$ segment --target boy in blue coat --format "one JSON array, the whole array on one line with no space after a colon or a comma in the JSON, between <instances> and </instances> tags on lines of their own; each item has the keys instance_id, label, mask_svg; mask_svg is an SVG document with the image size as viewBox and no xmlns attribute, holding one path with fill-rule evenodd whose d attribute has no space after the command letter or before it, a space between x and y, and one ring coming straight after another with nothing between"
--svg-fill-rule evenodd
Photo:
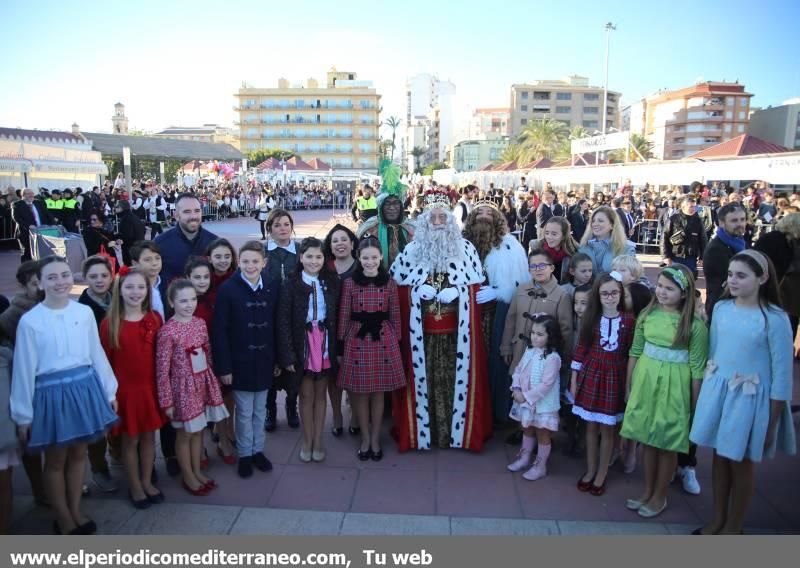
<instances>
[{"instance_id":1,"label":"boy in blue coat","mask_svg":"<svg viewBox=\"0 0 800 568\"><path fill-rule=\"evenodd\" d=\"M236 407L235 418L236 441L239 458L238 473L242 478L251 477L254 466L262 471L271 471L272 465L263 453L265 438L263 427L266 415L266 398L275 370L275 324L280 284L269 277L263 245L257 241L248 241L239 249L239 269L219 288L214 312L212 336L212 346L215 372L222 382L232 388Z\"/></svg>"}]
</instances>

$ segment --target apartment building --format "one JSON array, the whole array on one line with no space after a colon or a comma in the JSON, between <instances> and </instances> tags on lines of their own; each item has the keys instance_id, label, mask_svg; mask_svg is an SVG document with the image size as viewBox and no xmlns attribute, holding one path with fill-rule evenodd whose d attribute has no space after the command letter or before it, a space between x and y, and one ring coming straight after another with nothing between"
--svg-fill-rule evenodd
<instances>
[{"instance_id":1,"label":"apartment building","mask_svg":"<svg viewBox=\"0 0 800 568\"><path fill-rule=\"evenodd\" d=\"M469 130L469 140L477 139L483 136L495 134L503 136L508 136L510 132L510 126L511 114L509 108L476 108L472 114Z\"/></svg>"},{"instance_id":2,"label":"apartment building","mask_svg":"<svg viewBox=\"0 0 800 568\"><path fill-rule=\"evenodd\" d=\"M231 129L215 124L205 124L199 127L191 126L171 126L161 131L155 133L151 136L162 138L197 141L216 143L234 143L235 138L232 134Z\"/></svg>"},{"instance_id":3,"label":"apartment building","mask_svg":"<svg viewBox=\"0 0 800 568\"><path fill-rule=\"evenodd\" d=\"M780 145L790 149L800 149L800 98L785 101L782 105L759 110L751 114L748 129L749 134Z\"/></svg>"},{"instance_id":4,"label":"apartment building","mask_svg":"<svg viewBox=\"0 0 800 568\"><path fill-rule=\"evenodd\" d=\"M452 167L460 172L469 171L477 171L487 164L499 160L503 152L510 144L510 140L508 136L504 136L496 133L488 133L474 139L459 142L454 146Z\"/></svg>"},{"instance_id":5,"label":"apartment building","mask_svg":"<svg viewBox=\"0 0 800 568\"><path fill-rule=\"evenodd\" d=\"M237 143L242 153L262 149L280 149L297 153L306 161L317 158L337 169L377 172L380 158L379 144L380 110L380 96L369 81L358 81L356 73L340 71L333 67L327 74L327 84L322 88L315 79L308 79L305 84L290 85L288 79L279 79L277 88L257 88L243 87L234 95L237 100L234 110L239 114L235 123L239 128Z\"/></svg>"},{"instance_id":6,"label":"apartment building","mask_svg":"<svg viewBox=\"0 0 800 568\"><path fill-rule=\"evenodd\" d=\"M659 159L681 159L707 148L746 133L749 120L750 99L753 95L745 91L745 86L738 83L704 82L683 89L659 92L644 99L644 122L643 133L653 144L653 156Z\"/></svg>"},{"instance_id":7,"label":"apartment building","mask_svg":"<svg viewBox=\"0 0 800 568\"><path fill-rule=\"evenodd\" d=\"M524 84L515 84L511 86L510 114L510 133L512 137L518 136L530 121L549 118L561 121L569 128L582 127L589 131L600 131L603 115L602 105L604 97L603 88L589 85L588 77L573 75L563 80L542 80ZM620 128L620 114L619 110L620 92L608 91L606 122L606 128Z\"/></svg>"},{"instance_id":8,"label":"apartment building","mask_svg":"<svg viewBox=\"0 0 800 568\"><path fill-rule=\"evenodd\" d=\"M406 138L403 144L406 150L407 169L412 172L415 166L421 166L436 161L444 161L447 147L455 142L454 98L456 93L456 87L452 82L440 80L437 76L425 73L421 73L409 78L406 83ZM417 158L410 154L415 147L423 147L426 151L424 156Z\"/></svg>"}]
</instances>

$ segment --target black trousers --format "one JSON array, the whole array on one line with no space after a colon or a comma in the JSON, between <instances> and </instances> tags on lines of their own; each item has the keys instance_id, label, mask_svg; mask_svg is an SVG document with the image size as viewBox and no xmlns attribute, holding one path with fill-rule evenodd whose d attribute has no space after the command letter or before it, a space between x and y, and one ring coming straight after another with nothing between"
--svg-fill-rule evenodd
<instances>
[{"instance_id":1,"label":"black trousers","mask_svg":"<svg viewBox=\"0 0 800 568\"><path fill-rule=\"evenodd\" d=\"M689 451L687 454L679 453L677 457L678 467L690 467L694 468L697 464L696 454L697 450L697 444L690 444Z\"/></svg>"},{"instance_id":2,"label":"black trousers","mask_svg":"<svg viewBox=\"0 0 800 568\"><path fill-rule=\"evenodd\" d=\"M160 429L160 439L162 454L165 459L176 458L176 432L173 426L169 422Z\"/></svg>"},{"instance_id":3,"label":"black trousers","mask_svg":"<svg viewBox=\"0 0 800 568\"><path fill-rule=\"evenodd\" d=\"M294 379L293 374L283 371L281 374L273 378L273 386L268 390L267 397L267 401L266 405L268 412L276 408L277 393L281 390L286 390L286 408L296 408L299 391L299 383Z\"/></svg>"}]
</instances>

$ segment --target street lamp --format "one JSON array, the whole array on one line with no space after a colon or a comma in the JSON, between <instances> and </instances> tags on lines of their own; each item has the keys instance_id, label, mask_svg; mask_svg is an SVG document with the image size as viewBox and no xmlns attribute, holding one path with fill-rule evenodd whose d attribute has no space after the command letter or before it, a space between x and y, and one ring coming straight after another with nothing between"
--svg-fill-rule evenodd
<instances>
[{"instance_id":1,"label":"street lamp","mask_svg":"<svg viewBox=\"0 0 800 568\"><path fill-rule=\"evenodd\" d=\"M616 25L610 22L605 24L606 36L605 65L605 72L604 93L602 118L602 132L604 135L606 131L607 111L609 63L610 32L616 30Z\"/></svg>"}]
</instances>

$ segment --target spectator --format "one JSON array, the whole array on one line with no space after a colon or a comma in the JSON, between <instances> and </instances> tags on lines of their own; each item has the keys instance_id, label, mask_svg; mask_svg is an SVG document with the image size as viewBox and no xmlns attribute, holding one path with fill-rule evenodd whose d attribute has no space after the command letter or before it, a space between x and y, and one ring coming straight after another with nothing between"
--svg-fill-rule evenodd
<instances>
[{"instance_id":1,"label":"spectator","mask_svg":"<svg viewBox=\"0 0 800 568\"><path fill-rule=\"evenodd\" d=\"M579 242L583 236L588 224L589 214L589 201L584 198L580 198L568 217L574 239Z\"/></svg>"},{"instance_id":2,"label":"spectator","mask_svg":"<svg viewBox=\"0 0 800 568\"><path fill-rule=\"evenodd\" d=\"M121 241L120 245L124 264L130 266L131 260L129 249L133 244L144 239L146 229L144 223L135 216L131 210L130 201L120 200L115 203L115 212L118 217L118 229L117 240Z\"/></svg>"},{"instance_id":3,"label":"spectator","mask_svg":"<svg viewBox=\"0 0 800 568\"><path fill-rule=\"evenodd\" d=\"M706 233L702 222L696 212L696 199L690 195L685 197L681 205L681 211L668 219L661 238L661 252L665 265L671 265L674 261L690 269L696 280L697 276L697 261L703 257L707 241Z\"/></svg>"},{"instance_id":4,"label":"spectator","mask_svg":"<svg viewBox=\"0 0 800 568\"><path fill-rule=\"evenodd\" d=\"M22 193L23 199L13 204L11 216L16 225L15 236L19 243L22 254L21 261L24 262L31 259L30 228L50 224L52 221L47 209L41 202L34 200L34 191L29 188L25 188Z\"/></svg>"},{"instance_id":5,"label":"spectator","mask_svg":"<svg viewBox=\"0 0 800 568\"><path fill-rule=\"evenodd\" d=\"M556 195L554 191L548 188L544 190L542 197L542 201L536 211L536 225L538 230L541 230L549 219L554 216L554 203Z\"/></svg>"},{"instance_id":6,"label":"spectator","mask_svg":"<svg viewBox=\"0 0 800 568\"><path fill-rule=\"evenodd\" d=\"M706 283L706 315L710 324L714 306L721 296L728 277L728 266L732 257L746 248L745 234L747 219L746 210L738 203L733 203L720 208L718 215L718 225L715 236L708 244L703 255L703 266Z\"/></svg>"}]
</instances>

